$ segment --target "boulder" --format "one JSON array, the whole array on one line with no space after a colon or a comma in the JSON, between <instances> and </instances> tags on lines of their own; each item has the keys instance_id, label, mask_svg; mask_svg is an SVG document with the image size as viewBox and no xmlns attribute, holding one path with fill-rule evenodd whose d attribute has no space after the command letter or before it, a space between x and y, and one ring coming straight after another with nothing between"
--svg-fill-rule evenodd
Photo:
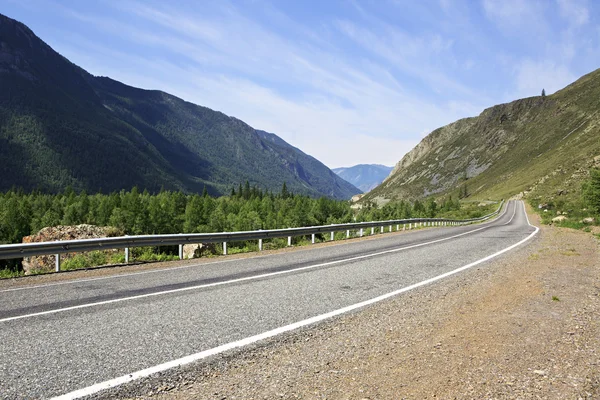
<instances>
[{"instance_id":1,"label":"boulder","mask_svg":"<svg viewBox=\"0 0 600 400\"><path fill-rule=\"evenodd\" d=\"M206 255L213 255L217 254L215 243L199 243L195 244L185 244L183 247L183 259L188 259L199 258Z\"/></svg>"},{"instance_id":2,"label":"boulder","mask_svg":"<svg viewBox=\"0 0 600 400\"><path fill-rule=\"evenodd\" d=\"M567 217L563 215L559 216L558 216L552 219L552 222L561 222L567 220Z\"/></svg>"},{"instance_id":3,"label":"boulder","mask_svg":"<svg viewBox=\"0 0 600 400\"><path fill-rule=\"evenodd\" d=\"M593 217L588 217L584 218L581 222L581 223L588 224L594 224L595 222L595 218Z\"/></svg>"},{"instance_id":4,"label":"boulder","mask_svg":"<svg viewBox=\"0 0 600 400\"><path fill-rule=\"evenodd\" d=\"M40 230L37 234L24 237L22 243L33 243L54 241L87 239L120 236L124 233L117 228L111 227L100 227L94 225L83 224L74 226L65 226L47 227ZM55 255L44 255L40 256L25 257L22 263L25 274L30 274L34 271L46 272L50 272L54 271L55 265ZM69 253L61 255L61 259L68 259L79 253ZM110 249L103 252L113 254L119 251L118 249Z\"/></svg>"}]
</instances>

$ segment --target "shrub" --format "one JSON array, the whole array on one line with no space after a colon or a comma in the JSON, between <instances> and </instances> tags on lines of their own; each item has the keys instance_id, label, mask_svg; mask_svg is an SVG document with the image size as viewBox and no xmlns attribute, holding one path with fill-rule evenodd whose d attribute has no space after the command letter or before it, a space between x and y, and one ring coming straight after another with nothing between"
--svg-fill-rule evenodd
<instances>
[{"instance_id":1,"label":"shrub","mask_svg":"<svg viewBox=\"0 0 600 400\"><path fill-rule=\"evenodd\" d=\"M592 209L597 213L600 213L600 170L596 169L592 169L590 172L590 179L583 183L582 190L583 199L587 206Z\"/></svg>"}]
</instances>

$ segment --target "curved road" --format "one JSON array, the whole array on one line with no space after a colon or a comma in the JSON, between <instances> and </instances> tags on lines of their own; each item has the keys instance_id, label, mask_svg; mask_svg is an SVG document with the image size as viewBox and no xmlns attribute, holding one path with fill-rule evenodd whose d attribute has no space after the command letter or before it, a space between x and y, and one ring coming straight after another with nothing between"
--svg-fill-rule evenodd
<instances>
[{"instance_id":1,"label":"curved road","mask_svg":"<svg viewBox=\"0 0 600 400\"><path fill-rule=\"evenodd\" d=\"M523 242L537 231L527 220L522 203L511 201L496 220L480 225L426 229L369 240L266 256L262 256L89 280L78 280L49 285L0 291L0 398L46 398L66 394L69 399L98 389L88 387L100 383L113 385L137 376L136 371L147 373L168 368L170 361L173 365L200 359L220 351L229 344L239 345L259 338L264 331L271 335L357 308L409 289L415 285L434 282L441 275L455 272ZM84 388L83 392L70 393Z\"/></svg>"}]
</instances>

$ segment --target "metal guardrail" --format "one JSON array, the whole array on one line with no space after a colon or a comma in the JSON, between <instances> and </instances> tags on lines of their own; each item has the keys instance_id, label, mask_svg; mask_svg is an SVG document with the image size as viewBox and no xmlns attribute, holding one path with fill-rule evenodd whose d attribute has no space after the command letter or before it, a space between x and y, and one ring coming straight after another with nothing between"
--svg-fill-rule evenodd
<instances>
[{"instance_id":1,"label":"metal guardrail","mask_svg":"<svg viewBox=\"0 0 600 400\"><path fill-rule=\"evenodd\" d=\"M438 218L420 218L365 222L282 229L235 232L145 235L116 237L17 244L0 245L0 259L9 259L43 255L56 255L55 270L60 272L60 254L100 250L117 249L121 248L125 249L125 261L129 263L129 249L133 247L179 245L179 258L183 259L183 245L201 243L223 243L223 253L227 255L227 242L254 240L259 240L259 251L262 250L262 239L280 238L288 237L288 246L291 246L291 237L311 235L314 244L316 234L330 233L333 242L335 232L346 231L346 238L350 237L350 231L359 231L358 235L362 238L365 229L371 228L371 234L375 234L375 228L380 228L380 233L384 233L384 227L389 227L389 233L396 224L396 230L409 230L424 226L448 226L469 224L486 220L498 214L503 207L503 200L497 210L483 217L464 220L457 220Z\"/></svg>"}]
</instances>

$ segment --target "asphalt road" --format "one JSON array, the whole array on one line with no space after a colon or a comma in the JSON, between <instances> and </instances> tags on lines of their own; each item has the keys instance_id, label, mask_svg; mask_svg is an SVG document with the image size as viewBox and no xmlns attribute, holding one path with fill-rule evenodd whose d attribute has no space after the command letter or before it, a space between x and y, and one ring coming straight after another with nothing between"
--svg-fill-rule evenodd
<instances>
[{"instance_id":1,"label":"asphalt road","mask_svg":"<svg viewBox=\"0 0 600 400\"><path fill-rule=\"evenodd\" d=\"M120 276L66 282L39 287L0 291L0 398L44 398L53 397L196 353L380 296L451 271L500 251L528 237L535 229L528 224L521 202L509 202L501 216L492 222L477 225L419 230L397 235L382 235L377 239L271 255Z\"/></svg>"}]
</instances>

